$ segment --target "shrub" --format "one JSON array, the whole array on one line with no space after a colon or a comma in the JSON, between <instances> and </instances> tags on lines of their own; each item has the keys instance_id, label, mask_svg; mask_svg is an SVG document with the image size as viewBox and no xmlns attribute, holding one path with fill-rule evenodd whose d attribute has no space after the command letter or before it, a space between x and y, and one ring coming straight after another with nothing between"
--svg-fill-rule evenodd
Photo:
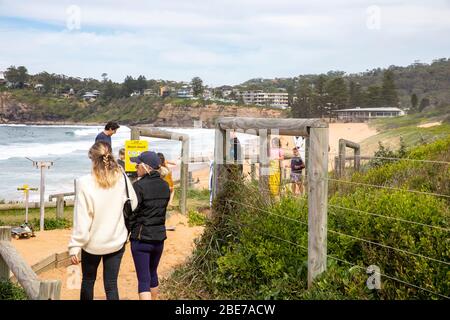
<instances>
[{"instance_id":1,"label":"shrub","mask_svg":"<svg viewBox=\"0 0 450 320\"><path fill-rule=\"evenodd\" d=\"M19 286L10 282L11 281L0 281L0 300L27 300L27 297L25 291Z\"/></svg>"},{"instance_id":2,"label":"shrub","mask_svg":"<svg viewBox=\"0 0 450 320\"><path fill-rule=\"evenodd\" d=\"M195 210L189 210L188 215L188 222L189 226L201 226L205 225L206 219L206 217L197 211Z\"/></svg>"}]
</instances>

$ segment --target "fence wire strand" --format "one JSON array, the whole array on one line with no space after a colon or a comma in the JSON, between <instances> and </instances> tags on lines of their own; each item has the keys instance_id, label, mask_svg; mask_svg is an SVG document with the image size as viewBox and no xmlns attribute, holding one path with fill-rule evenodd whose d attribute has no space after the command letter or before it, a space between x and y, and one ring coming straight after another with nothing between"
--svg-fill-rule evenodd
<instances>
[{"instance_id":1,"label":"fence wire strand","mask_svg":"<svg viewBox=\"0 0 450 320\"><path fill-rule=\"evenodd\" d=\"M408 192L427 195L442 197L450 198L450 195L439 194L437 193L426 192L415 190L397 188L393 187L383 186L371 184L356 182L350 181L331 178L324 178L324 179L329 181L340 182L349 184L356 185L371 187L385 189L399 191Z\"/></svg>"},{"instance_id":2,"label":"fence wire strand","mask_svg":"<svg viewBox=\"0 0 450 320\"><path fill-rule=\"evenodd\" d=\"M381 273L375 272L379 275L394 281L396 281L408 286L416 288L441 297L446 299L450 299L450 297L430 290L413 284L397 278L392 276ZM301 248L308 251L308 248L299 244L285 239L268 233L265 231L260 230L256 228L252 228L252 230L259 231L263 234L270 237ZM356 267L365 271L367 269L361 266L336 257L331 255L327 254L327 258L328 257L335 260L353 266L351 267ZM235 203L241 204L245 206L245 204L230 200L223 200L227 202L231 201ZM242 226L253 227L247 224L237 223ZM298 220L293 220L298 222ZM255 208L258 209L260 208ZM265 210L260 210L263 211Z\"/></svg>"}]
</instances>

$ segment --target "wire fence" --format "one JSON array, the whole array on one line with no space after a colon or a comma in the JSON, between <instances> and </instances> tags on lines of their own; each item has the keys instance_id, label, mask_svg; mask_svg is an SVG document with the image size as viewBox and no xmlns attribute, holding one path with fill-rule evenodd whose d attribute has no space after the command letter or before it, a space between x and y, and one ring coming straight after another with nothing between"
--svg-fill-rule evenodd
<instances>
[{"instance_id":1,"label":"wire fence","mask_svg":"<svg viewBox=\"0 0 450 320\"><path fill-rule=\"evenodd\" d=\"M450 264L448 257L443 259L429 256L390 244L386 244L381 241L374 239L367 239L363 237L353 235L346 231L338 230L328 229L328 233L340 237L344 237L359 242L364 243L371 248L378 248L398 253L416 259L423 259L431 263L436 263L447 269ZM447 227L448 223L444 221L445 225L437 225L406 219L402 217L393 216L389 215L384 212L372 212L360 209L357 207L352 208L330 203L328 213L332 215L339 215L341 211L347 211L354 214L363 215L412 226L427 228L445 233L450 233L450 228ZM404 188L392 187L388 185L380 185L356 181L350 181L344 178L340 179L326 177L323 179L329 183L346 184L361 188L372 188L383 189L391 191L402 192L448 199L450 198L449 194ZM227 202L242 206L246 208L303 225L308 225L308 222L286 216L272 211L269 207L262 205L257 205L236 201L232 199L226 199ZM369 160L409 161L412 163L423 163L431 165L443 165L447 166L450 162L434 160L427 160L403 158L367 156L358 156L362 159ZM390 280L420 290L445 299L450 299L448 295L428 289L424 287L398 278L391 275L379 272L380 276ZM279 187L278 196L293 195L292 191L285 186L293 182L280 172ZM308 248L298 243L283 238L278 235L268 233L263 230L258 230L263 234L274 239L284 242L288 244L297 246L307 251ZM329 258L363 270L367 269L362 266L345 260L332 255L328 254ZM255 183L254 188L269 194L273 194L273 189L263 187ZM239 185L243 182L228 179L222 179L221 184L228 183ZM244 180L257 182L248 174ZM307 179L303 179L301 183L307 184ZM333 164L334 159L330 156L330 162ZM307 191L302 195L307 197Z\"/></svg>"}]
</instances>

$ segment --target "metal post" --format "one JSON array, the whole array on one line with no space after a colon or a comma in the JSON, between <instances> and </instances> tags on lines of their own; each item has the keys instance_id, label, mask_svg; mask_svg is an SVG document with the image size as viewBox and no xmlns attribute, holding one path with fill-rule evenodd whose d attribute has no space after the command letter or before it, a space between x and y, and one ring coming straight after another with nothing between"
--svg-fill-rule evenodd
<instances>
[{"instance_id":1,"label":"metal post","mask_svg":"<svg viewBox=\"0 0 450 320\"><path fill-rule=\"evenodd\" d=\"M25 223L28 224L28 215L29 199L29 192L27 189L25 192L25 206L26 212Z\"/></svg>"},{"instance_id":2,"label":"metal post","mask_svg":"<svg viewBox=\"0 0 450 320\"><path fill-rule=\"evenodd\" d=\"M40 188L40 231L44 231L44 222L45 206L45 202L44 204L45 198L45 168L44 163L41 162L39 163L41 171Z\"/></svg>"}]
</instances>

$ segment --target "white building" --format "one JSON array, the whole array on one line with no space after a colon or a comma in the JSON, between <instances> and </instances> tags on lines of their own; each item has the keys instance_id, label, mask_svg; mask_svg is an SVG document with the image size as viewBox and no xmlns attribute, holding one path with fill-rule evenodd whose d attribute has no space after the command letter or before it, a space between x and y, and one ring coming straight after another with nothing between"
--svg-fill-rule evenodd
<instances>
[{"instance_id":1,"label":"white building","mask_svg":"<svg viewBox=\"0 0 450 320\"><path fill-rule=\"evenodd\" d=\"M406 115L404 111L398 108L392 107L386 107L384 108L364 108L342 109L336 111L338 119L340 120L361 121L365 121L376 118L391 117L401 116Z\"/></svg>"},{"instance_id":2,"label":"white building","mask_svg":"<svg viewBox=\"0 0 450 320\"><path fill-rule=\"evenodd\" d=\"M253 91L245 91L241 93L241 95L245 104L252 104L260 106L268 106L277 108L281 108L283 109L288 107L288 93L284 92L276 92L274 93L264 92L261 90L257 90Z\"/></svg>"},{"instance_id":3,"label":"white building","mask_svg":"<svg viewBox=\"0 0 450 320\"><path fill-rule=\"evenodd\" d=\"M85 100L89 100L92 101L96 99L97 97L96 95L91 92L87 92L82 96Z\"/></svg>"},{"instance_id":4,"label":"white building","mask_svg":"<svg viewBox=\"0 0 450 320\"><path fill-rule=\"evenodd\" d=\"M177 91L177 96L178 98L191 99L194 97L193 94L193 89L188 87L184 87L178 90Z\"/></svg>"},{"instance_id":5,"label":"white building","mask_svg":"<svg viewBox=\"0 0 450 320\"><path fill-rule=\"evenodd\" d=\"M5 76L3 71L0 71L0 84L6 83L6 81Z\"/></svg>"}]
</instances>

